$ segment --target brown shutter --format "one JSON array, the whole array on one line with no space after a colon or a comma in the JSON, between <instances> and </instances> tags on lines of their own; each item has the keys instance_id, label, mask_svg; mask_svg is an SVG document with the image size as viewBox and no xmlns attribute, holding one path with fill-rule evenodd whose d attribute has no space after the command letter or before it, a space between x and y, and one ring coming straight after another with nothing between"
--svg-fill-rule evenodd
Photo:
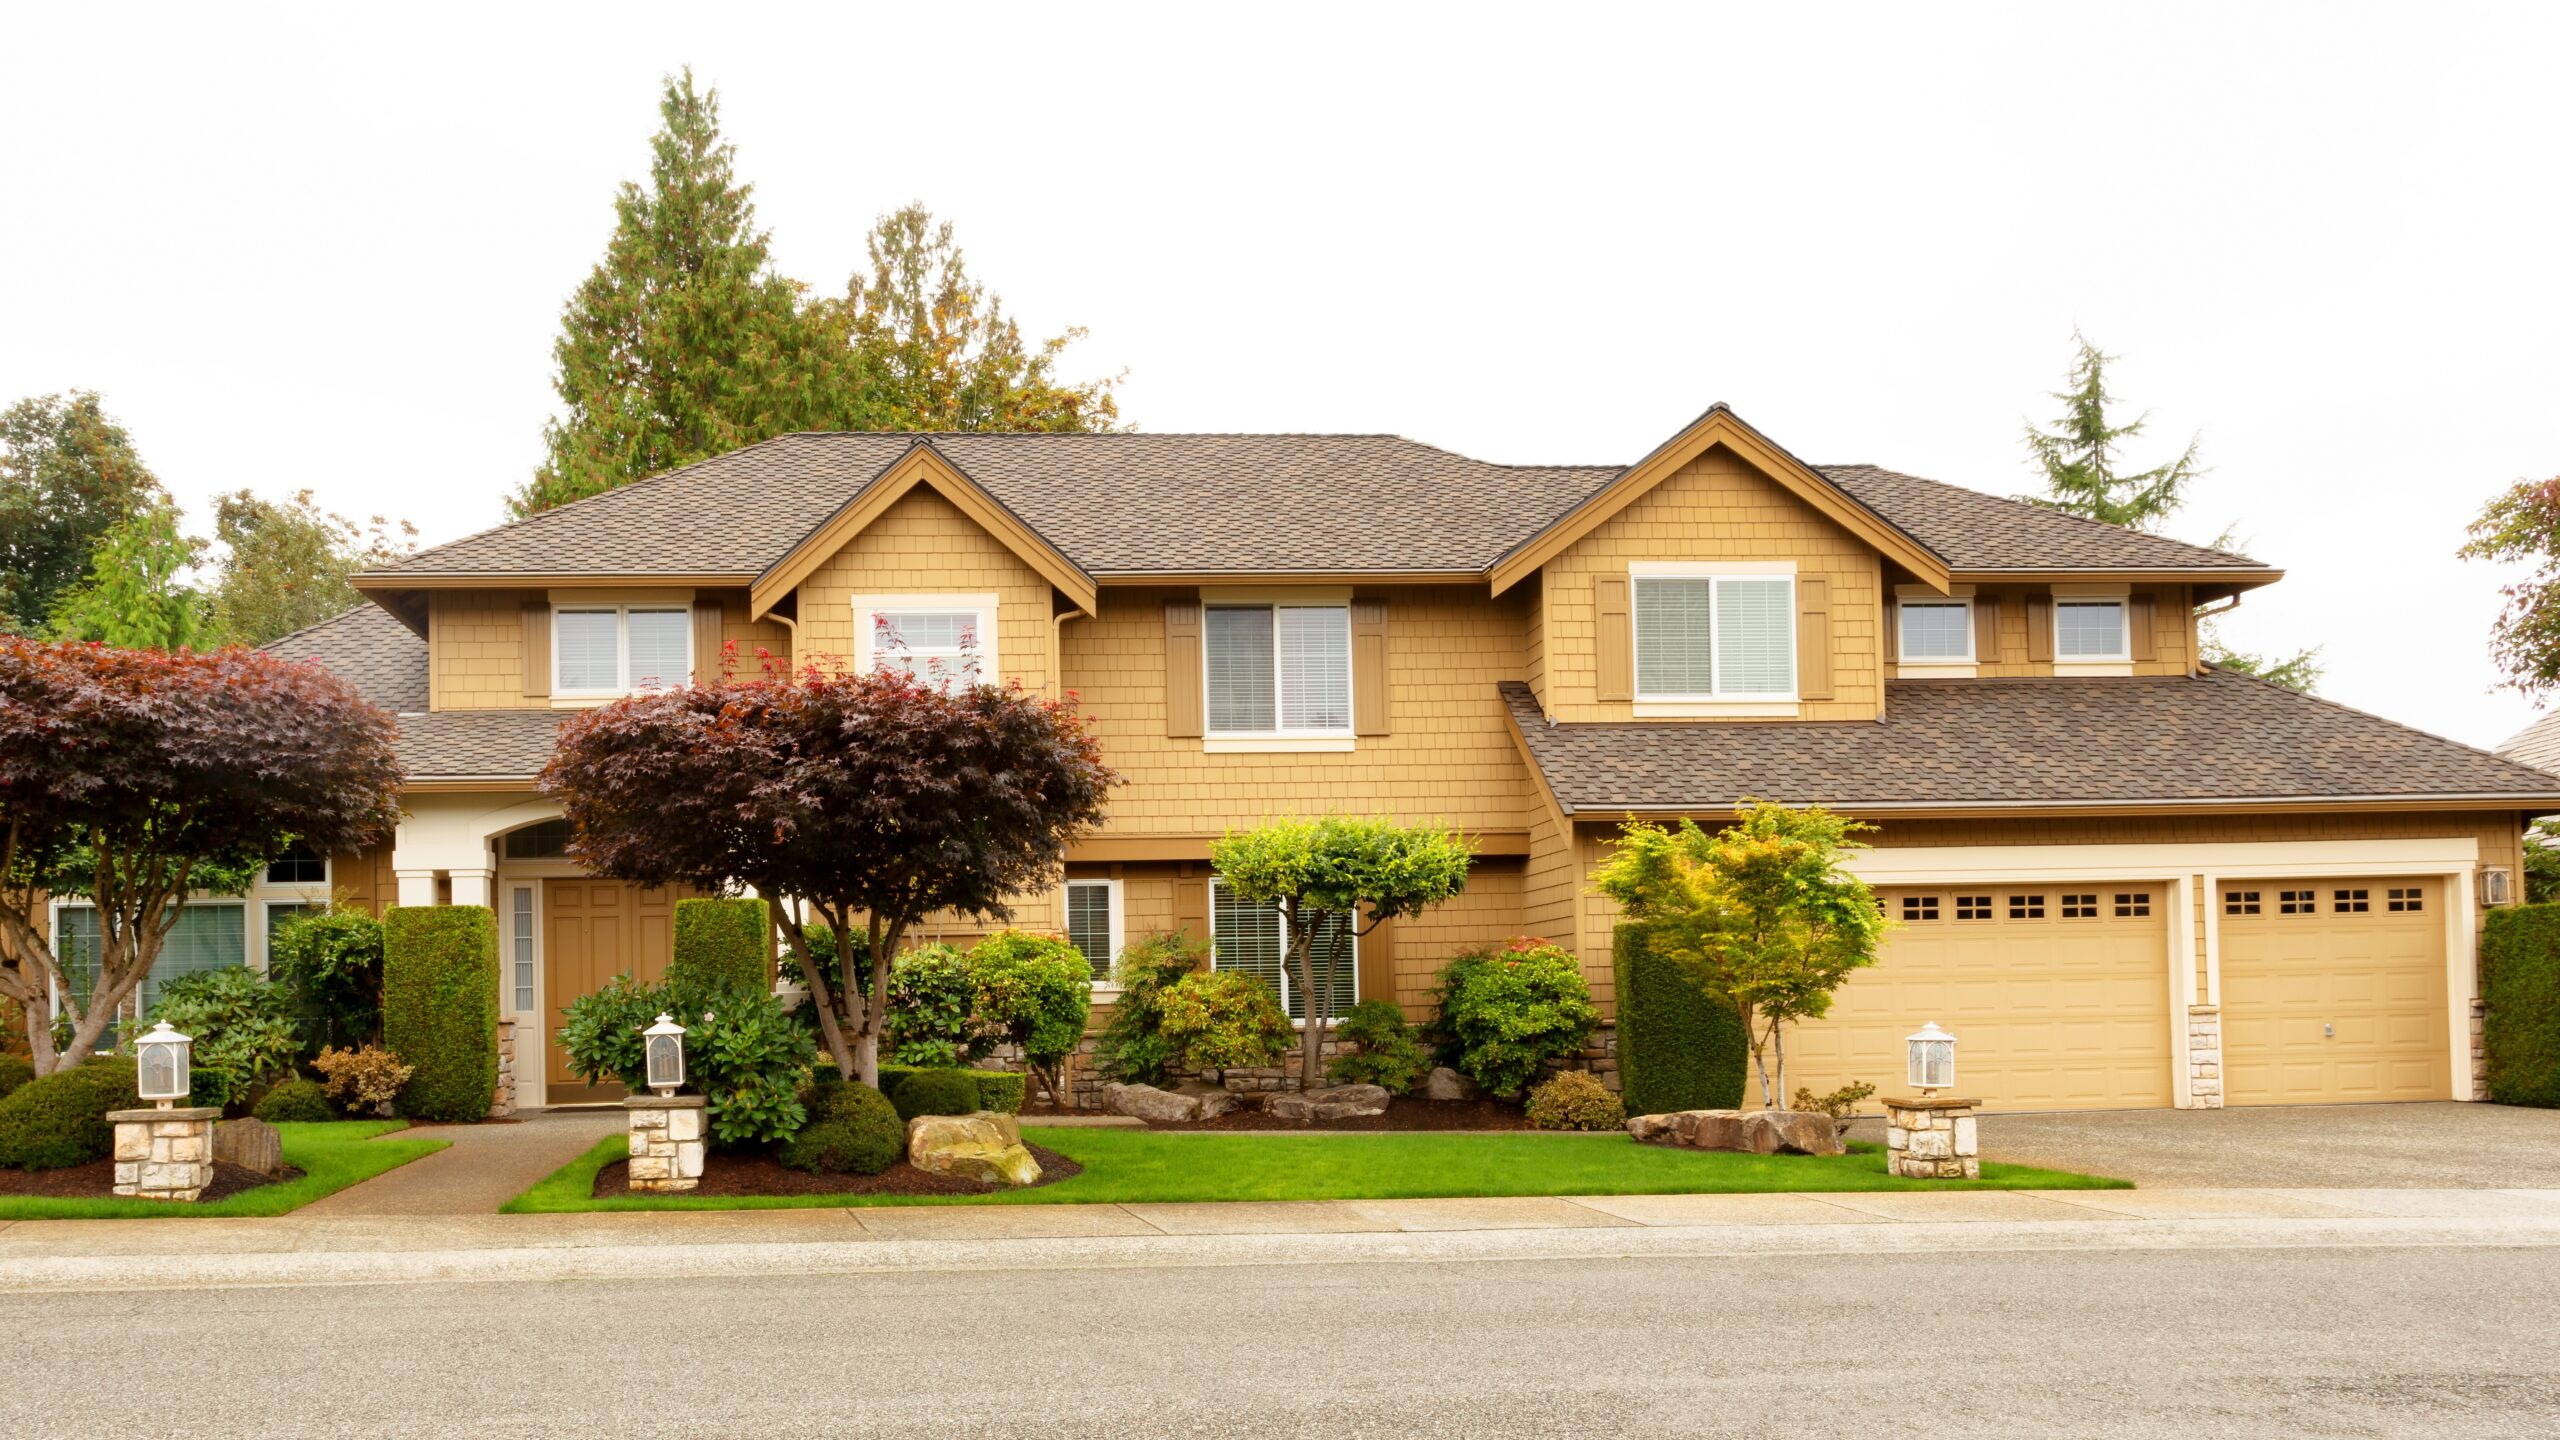
<instances>
[{"instance_id":1,"label":"brown shutter","mask_svg":"<svg viewBox=\"0 0 2560 1440\"><path fill-rule=\"evenodd\" d=\"M1899 601L1897 596L1887 595L1883 601L1879 629L1879 642L1882 662L1898 665L1900 660L1898 645Z\"/></svg>"},{"instance_id":2,"label":"brown shutter","mask_svg":"<svg viewBox=\"0 0 2560 1440\"><path fill-rule=\"evenodd\" d=\"M1195 738L1203 735L1203 705L1201 607L1197 600L1182 599L1165 602L1166 734L1175 738Z\"/></svg>"},{"instance_id":3,"label":"brown shutter","mask_svg":"<svg viewBox=\"0 0 2560 1440\"><path fill-rule=\"evenodd\" d=\"M1828 582L1823 578L1799 578L1796 585L1797 615L1797 689L1800 697L1807 700L1827 700L1833 697Z\"/></svg>"},{"instance_id":4,"label":"brown shutter","mask_svg":"<svg viewBox=\"0 0 2560 1440\"><path fill-rule=\"evenodd\" d=\"M551 656L552 625L550 608L547 603L527 602L520 609L523 661L522 695L527 698L548 698L551 692L552 661Z\"/></svg>"},{"instance_id":5,"label":"brown shutter","mask_svg":"<svg viewBox=\"0 0 2560 1440\"><path fill-rule=\"evenodd\" d=\"M706 682L716 680L721 676L724 644L722 605L716 601L700 601L692 606L694 675L697 681Z\"/></svg>"},{"instance_id":6,"label":"brown shutter","mask_svg":"<svg viewBox=\"0 0 2560 1440\"><path fill-rule=\"evenodd\" d=\"M2129 635L2129 654L2134 661L2152 661L2157 659L2156 617L2154 596L2147 593L2137 593L2130 596L2127 611Z\"/></svg>"},{"instance_id":7,"label":"brown shutter","mask_svg":"<svg viewBox=\"0 0 2560 1440\"><path fill-rule=\"evenodd\" d=\"M2026 601L2028 640L2028 659L2030 663L2050 663L2053 659L2052 618L2052 601L2047 595L2030 595Z\"/></svg>"},{"instance_id":8,"label":"brown shutter","mask_svg":"<svg viewBox=\"0 0 2560 1440\"><path fill-rule=\"evenodd\" d=\"M1594 578L1596 666L1596 699L1603 701L1632 700L1633 641L1629 610L1629 580L1624 576L1603 576Z\"/></svg>"},{"instance_id":9,"label":"brown shutter","mask_svg":"<svg viewBox=\"0 0 2560 1440\"><path fill-rule=\"evenodd\" d=\"M1980 664L1997 664L2000 659L1999 621L2000 603L1997 597L1978 593L1973 602L1976 662Z\"/></svg>"},{"instance_id":10,"label":"brown shutter","mask_svg":"<svg viewBox=\"0 0 2560 1440\"><path fill-rule=\"evenodd\" d=\"M1209 911L1208 880L1206 874L1192 874L1192 866L1184 865L1174 882L1174 913L1175 928L1203 945L1209 943L1212 934Z\"/></svg>"},{"instance_id":11,"label":"brown shutter","mask_svg":"<svg viewBox=\"0 0 2560 1440\"><path fill-rule=\"evenodd\" d=\"M1354 600L1350 607L1352 655L1352 675L1355 733L1362 736L1382 736L1390 733L1389 718L1387 608L1382 600Z\"/></svg>"},{"instance_id":12,"label":"brown shutter","mask_svg":"<svg viewBox=\"0 0 2560 1440\"><path fill-rule=\"evenodd\" d=\"M1361 1001L1382 1000L1393 1002L1397 999L1395 987L1394 937L1397 927L1393 919L1379 923L1369 934L1359 937L1356 970L1357 999Z\"/></svg>"}]
</instances>

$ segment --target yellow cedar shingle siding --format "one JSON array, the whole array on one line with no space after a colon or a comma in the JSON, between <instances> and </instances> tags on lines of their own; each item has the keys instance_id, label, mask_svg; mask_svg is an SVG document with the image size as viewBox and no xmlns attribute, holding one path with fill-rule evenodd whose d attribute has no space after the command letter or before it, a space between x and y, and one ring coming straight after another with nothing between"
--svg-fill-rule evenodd
<instances>
[{"instance_id":1,"label":"yellow cedar shingle siding","mask_svg":"<svg viewBox=\"0 0 2560 1440\"><path fill-rule=\"evenodd\" d=\"M883 594L996 594L999 599L996 645L1000 677L1017 679L1036 692L1050 682L1051 587L1041 576L939 494L919 486L804 579L798 590L797 662L834 659L851 664L857 652L853 603L856 596Z\"/></svg>"},{"instance_id":2,"label":"yellow cedar shingle siding","mask_svg":"<svg viewBox=\"0 0 2560 1440\"><path fill-rule=\"evenodd\" d=\"M551 709L549 697L524 695L525 642L521 612L525 605L548 605L547 590L431 591L430 595L430 707L437 710ZM744 590L697 592L697 602L719 601L723 609L722 639L737 644L741 673L754 674L756 648L762 647L786 665L791 658L791 630L778 621L748 622Z\"/></svg>"},{"instance_id":3,"label":"yellow cedar shingle siding","mask_svg":"<svg viewBox=\"0 0 2560 1440\"><path fill-rule=\"evenodd\" d=\"M2046 676L2054 674L2053 661L2030 661L2028 601L2049 599L2049 591L2040 587L1981 587L1976 596L1996 604L1997 654L1976 654L1977 675L1984 678ZM2153 658L2132 662L2132 673L2139 675L2174 675L2192 672L2196 662L2196 622L2192 613L2192 588L2185 586L2136 587L2135 596L2149 596L2153 639ZM1897 667L1888 666L1888 679Z\"/></svg>"}]
</instances>

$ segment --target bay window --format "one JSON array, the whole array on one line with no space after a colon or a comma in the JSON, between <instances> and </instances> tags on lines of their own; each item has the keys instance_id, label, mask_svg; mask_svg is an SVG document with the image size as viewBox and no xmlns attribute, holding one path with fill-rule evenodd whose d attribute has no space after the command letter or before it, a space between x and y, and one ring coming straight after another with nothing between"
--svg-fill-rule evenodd
<instances>
[{"instance_id":1,"label":"bay window","mask_svg":"<svg viewBox=\"0 0 2560 1440\"><path fill-rule=\"evenodd\" d=\"M1350 736L1353 727L1350 624L1347 604L1212 604L1204 614L1204 674L1206 689L1206 727L1208 735L1257 737Z\"/></svg>"},{"instance_id":2,"label":"bay window","mask_svg":"<svg viewBox=\"0 0 2560 1440\"><path fill-rule=\"evenodd\" d=\"M1635 657L1635 696L1640 700L1701 701L1742 699L1783 700L1795 698L1794 584L1792 574L1730 573L1703 567L1666 567L1651 574L1640 570L1632 577Z\"/></svg>"},{"instance_id":3,"label":"bay window","mask_svg":"<svg viewBox=\"0 0 2560 1440\"><path fill-rule=\"evenodd\" d=\"M688 683L693 668L691 615L688 608L629 605L559 606L554 611L553 660L553 695L567 697L609 697Z\"/></svg>"}]
</instances>

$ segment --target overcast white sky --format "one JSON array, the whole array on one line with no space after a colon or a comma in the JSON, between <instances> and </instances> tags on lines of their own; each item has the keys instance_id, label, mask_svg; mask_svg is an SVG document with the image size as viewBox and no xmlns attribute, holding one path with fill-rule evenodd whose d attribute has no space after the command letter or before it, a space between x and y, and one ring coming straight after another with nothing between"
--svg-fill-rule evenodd
<instances>
[{"instance_id":1,"label":"overcast white sky","mask_svg":"<svg viewBox=\"0 0 2560 1440\"><path fill-rule=\"evenodd\" d=\"M644 173L660 75L688 62L712 85L786 272L834 290L877 213L914 198L956 222L973 264L1036 333L1088 325L1074 371L1127 374L1123 415L1146 430L1389 430L1495 461L1626 461L1719 398L1810 461L1868 461L2005 494L2031 486L2018 431L2051 412L2074 324L2121 357L2118 392L2154 415L2143 464L2200 431L2211 470L2176 532L2202 541L2232 523L2291 578L2248 599L2228 629L2246 647L2326 646L2329 696L2474 743L2494 743L2532 718L2484 659L2498 576L2451 556L2482 499L2519 476L2560 473L2558 113L2548 95L2560 7L2265 5L1329 7L853 6L20 7L0 18L0 397L95 387L201 523L215 491L314 489L332 508L413 519L431 543L489 526L539 455L559 306L602 251L615 183Z\"/></svg>"}]
</instances>

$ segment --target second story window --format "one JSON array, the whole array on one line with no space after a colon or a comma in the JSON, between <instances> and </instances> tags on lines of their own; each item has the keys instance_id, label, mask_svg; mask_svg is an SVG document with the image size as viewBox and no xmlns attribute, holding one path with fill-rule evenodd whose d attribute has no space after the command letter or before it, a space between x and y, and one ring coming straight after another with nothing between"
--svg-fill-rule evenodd
<instances>
[{"instance_id":1,"label":"second story window","mask_svg":"<svg viewBox=\"0 0 2560 1440\"><path fill-rule=\"evenodd\" d=\"M563 606L554 611L553 695L569 697L612 696L687 683L692 669L690 612L687 608L631 606Z\"/></svg>"},{"instance_id":2,"label":"second story window","mask_svg":"<svg viewBox=\"0 0 2560 1440\"><path fill-rule=\"evenodd\" d=\"M1213 736L1344 736L1353 731L1350 614L1346 605L1219 605L1207 607L1204 617L1204 667L1207 732Z\"/></svg>"},{"instance_id":3,"label":"second story window","mask_svg":"<svg viewBox=\"0 0 2560 1440\"><path fill-rule=\"evenodd\" d=\"M2130 656L2126 625L2127 603L2121 599L2064 599L2057 599L2054 605L2054 655L2058 662L2126 661Z\"/></svg>"},{"instance_id":4,"label":"second story window","mask_svg":"<svg viewBox=\"0 0 2560 1440\"><path fill-rule=\"evenodd\" d=\"M990 594L919 594L857 597L854 609L857 643L856 664L862 670L894 670L915 677L923 684L948 691L992 683L999 672L996 645L997 596Z\"/></svg>"},{"instance_id":5,"label":"second story window","mask_svg":"<svg viewBox=\"0 0 2560 1440\"><path fill-rule=\"evenodd\" d=\"M1639 700L1792 699L1796 688L1793 581L1784 575L1638 574L1632 580L1636 660L1635 693Z\"/></svg>"},{"instance_id":6,"label":"second story window","mask_svg":"<svg viewBox=\"0 0 2560 1440\"><path fill-rule=\"evenodd\" d=\"M1898 607L1899 660L1904 663L1964 663L1974 661L1974 627L1970 601L1960 599L1940 600L1902 600Z\"/></svg>"}]
</instances>

